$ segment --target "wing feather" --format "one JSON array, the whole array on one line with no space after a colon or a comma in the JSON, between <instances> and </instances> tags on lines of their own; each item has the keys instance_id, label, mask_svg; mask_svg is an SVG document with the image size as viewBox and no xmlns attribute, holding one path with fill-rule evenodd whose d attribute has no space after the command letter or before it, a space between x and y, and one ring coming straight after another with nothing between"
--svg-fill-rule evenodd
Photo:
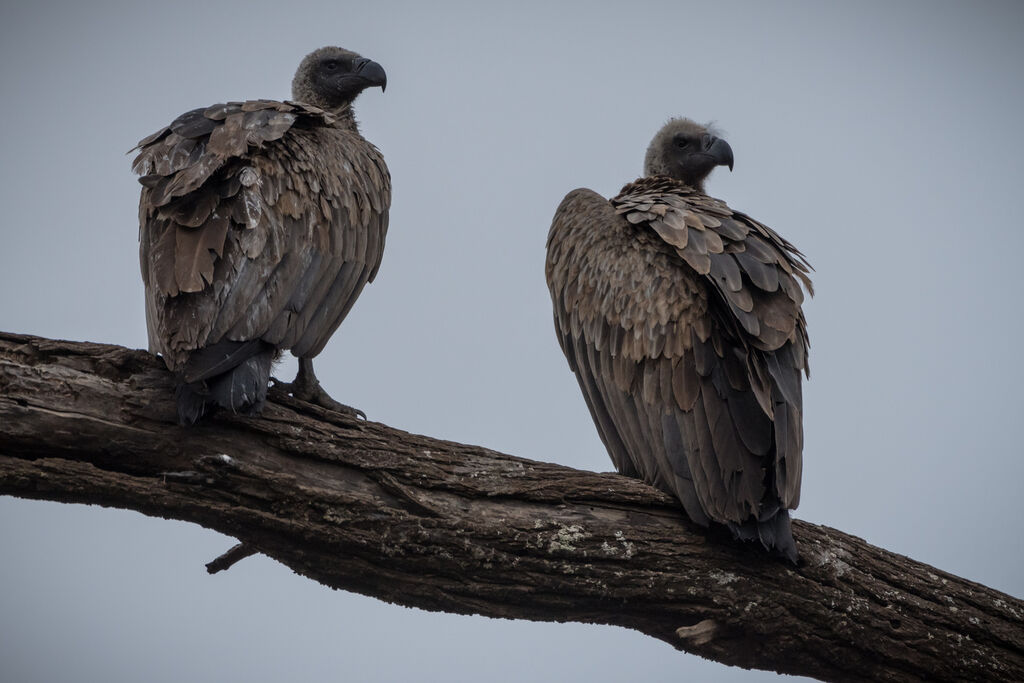
<instances>
[{"instance_id":1,"label":"wing feather","mask_svg":"<svg viewBox=\"0 0 1024 683\"><path fill-rule=\"evenodd\" d=\"M180 368L191 353L224 340L243 342L258 339L281 348L291 348L302 339L312 340L292 351L312 356L319 352L380 264L385 241L391 181L380 153L353 128L326 112L303 104L259 100L221 104L185 113L166 128L140 142L134 168L144 176L140 212L140 255L147 292L147 319L153 351L162 353L169 367Z\"/></svg>"},{"instance_id":2,"label":"wing feather","mask_svg":"<svg viewBox=\"0 0 1024 683\"><path fill-rule=\"evenodd\" d=\"M809 268L801 253L767 227L717 201L668 179L648 178L627 186L611 202L586 189L569 192L556 212L548 239L546 271L560 344L576 376L600 434L619 472L635 475L678 496L693 521L741 524L794 507L798 499L802 450L800 371L806 368L806 329L800 306Z\"/></svg>"}]
</instances>

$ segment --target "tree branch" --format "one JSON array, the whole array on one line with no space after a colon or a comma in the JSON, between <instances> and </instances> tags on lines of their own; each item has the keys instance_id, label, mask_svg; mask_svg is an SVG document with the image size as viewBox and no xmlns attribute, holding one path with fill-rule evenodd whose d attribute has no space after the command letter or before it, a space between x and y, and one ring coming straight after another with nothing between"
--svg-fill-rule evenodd
<instances>
[{"instance_id":1,"label":"tree branch","mask_svg":"<svg viewBox=\"0 0 1024 683\"><path fill-rule=\"evenodd\" d=\"M670 498L636 480L526 460L484 449L410 434L371 422L357 422L277 394L258 419L225 415L188 429L176 426L171 378L159 361L145 353L107 345L65 342L0 332L0 493L47 500L102 504L196 523L238 538L245 545L214 561L229 565L249 550L261 552L324 584L419 608L497 617L609 624L635 629L690 652L728 664L835 680L1024 680L1024 602L877 547L836 530L799 521L793 523L803 562L796 568L690 526Z\"/></svg>"}]
</instances>

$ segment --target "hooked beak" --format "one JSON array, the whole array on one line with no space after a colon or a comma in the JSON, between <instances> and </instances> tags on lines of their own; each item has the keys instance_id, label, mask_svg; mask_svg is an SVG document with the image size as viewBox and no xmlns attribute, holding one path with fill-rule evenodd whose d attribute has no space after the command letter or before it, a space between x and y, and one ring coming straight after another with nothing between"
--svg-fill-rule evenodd
<instances>
[{"instance_id":1,"label":"hooked beak","mask_svg":"<svg viewBox=\"0 0 1024 683\"><path fill-rule=\"evenodd\" d=\"M366 83L366 87L380 86L383 93L386 89L387 79L386 74L382 66L378 63L369 59L363 58L356 63L353 73L362 79Z\"/></svg>"},{"instance_id":2,"label":"hooked beak","mask_svg":"<svg viewBox=\"0 0 1024 683\"><path fill-rule=\"evenodd\" d=\"M724 140L711 135L705 135L702 141L702 145L704 149L704 154L714 160L717 165L726 165L731 172L733 168L734 159L732 150L729 144Z\"/></svg>"}]
</instances>

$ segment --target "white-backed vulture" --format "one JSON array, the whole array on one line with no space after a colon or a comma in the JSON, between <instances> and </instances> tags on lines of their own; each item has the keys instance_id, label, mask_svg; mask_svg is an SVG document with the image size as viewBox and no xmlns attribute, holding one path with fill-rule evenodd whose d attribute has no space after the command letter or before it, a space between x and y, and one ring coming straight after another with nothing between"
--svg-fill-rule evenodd
<instances>
[{"instance_id":1,"label":"white-backed vulture","mask_svg":"<svg viewBox=\"0 0 1024 683\"><path fill-rule=\"evenodd\" d=\"M258 414L265 400L272 363L286 348L299 358L299 374L288 387L295 396L335 409L353 411L327 397L313 373L312 363L379 267L385 243L391 194L389 172L378 149L360 135L351 106L356 97L369 86L387 86L381 65L339 47L324 47L304 57L292 82L292 101L257 100L220 104L187 112L139 143L133 170L141 175L140 254L150 352L160 355L178 379L177 403L180 422L190 424L217 407L244 414Z\"/></svg>"},{"instance_id":2,"label":"white-backed vulture","mask_svg":"<svg viewBox=\"0 0 1024 683\"><path fill-rule=\"evenodd\" d=\"M712 522L727 525L737 538L759 542L796 562L797 556L788 510L798 507L802 463L801 374L807 370L808 337L802 308L803 286L813 294L804 255L773 230L704 193L704 181L716 165L733 166L732 148L708 129L687 119L672 119L656 134L647 151L644 174L609 201L587 188L570 191L556 211L548 238L546 268L558 340L578 381L602 439L618 471L641 479L678 497L690 519L706 527Z\"/></svg>"}]
</instances>

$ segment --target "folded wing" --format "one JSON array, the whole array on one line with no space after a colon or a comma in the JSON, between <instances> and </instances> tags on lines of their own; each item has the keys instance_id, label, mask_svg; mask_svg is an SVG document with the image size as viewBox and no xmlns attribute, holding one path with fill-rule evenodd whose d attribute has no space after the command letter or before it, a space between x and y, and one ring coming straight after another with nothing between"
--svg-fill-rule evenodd
<instances>
[{"instance_id":1,"label":"folded wing","mask_svg":"<svg viewBox=\"0 0 1024 683\"><path fill-rule=\"evenodd\" d=\"M802 430L801 373L807 368L807 335L801 305L809 267L797 250L769 228L715 200L666 177L649 177L627 186L611 202L586 189L569 193L555 214L548 242L547 278L554 305L556 330L602 438L620 472L637 476L677 496L694 522L718 521L796 557L785 510L797 507L801 472Z\"/></svg>"},{"instance_id":2,"label":"folded wing","mask_svg":"<svg viewBox=\"0 0 1024 683\"><path fill-rule=\"evenodd\" d=\"M364 286L376 273L383 252L390 199L390 176L379 152L356 132L337 125L333 114L305 104L261 100L222 104L184 114L167 127L140 142L134 167L144 187L140 203L140 257L147 298L147 322L151 351L162 354L170 369L181 371L194 351L226 343L228 356L266 347L243 345L256 339L276 349L292 349L296 356L315 357L344 318ZM189 366L191 381L213 370L222 357L206 366L198 360Z\"/></svg>"}]
</instances>

